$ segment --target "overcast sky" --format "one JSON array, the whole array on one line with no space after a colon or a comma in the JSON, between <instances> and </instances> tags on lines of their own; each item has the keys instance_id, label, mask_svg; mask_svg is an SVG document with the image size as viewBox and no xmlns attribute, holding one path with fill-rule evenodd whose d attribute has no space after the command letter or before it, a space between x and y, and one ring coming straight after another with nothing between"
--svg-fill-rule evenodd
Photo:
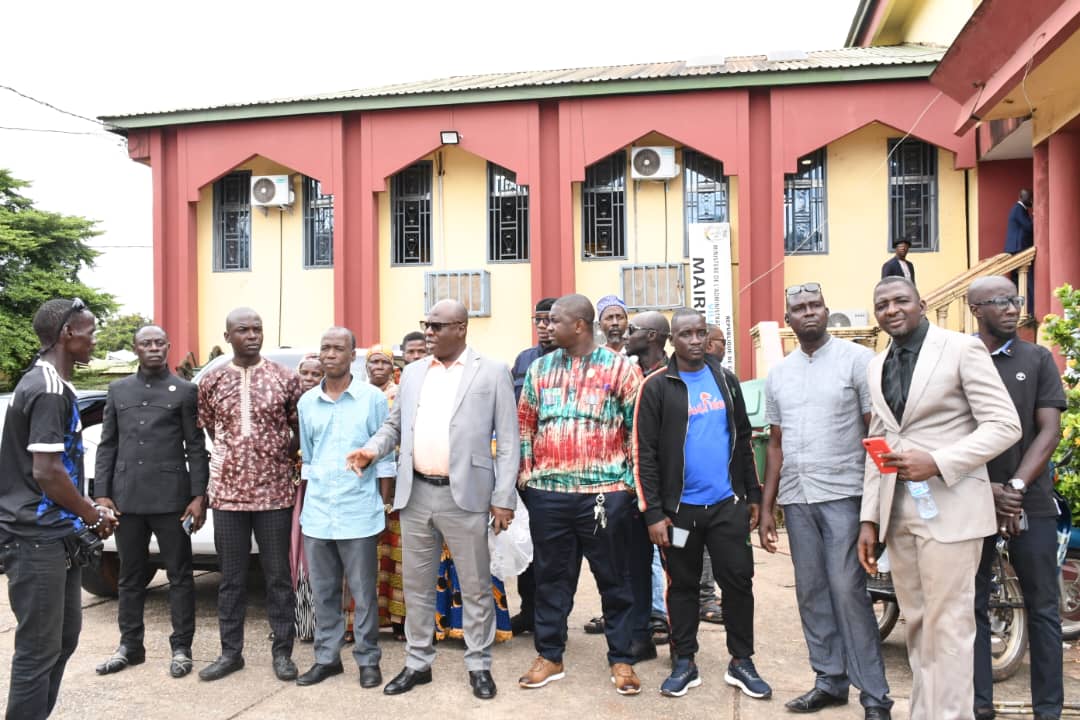
<instances>
[{"instance_id":1,"label":"overcast sky","mask_svg":"<svg viewBox=\"0 0 1080 720\"><path fill-rule=\"evenodd\" d=\"M504 2L410 0L405 2L284 2L280 0L189 0L179 3L117 1L105 4L42 0L7 4L4 10L4 61L0 68L0 84L86 117L370 87L394 82L496 71L574 67L842 47L858 0L693 0L659 3L623 3L551 0L526 7ZM128 160L123 140L84 122L0 89L0 126L92 133L62 134L0 129L0 164L34 185L26 192L43 209L96 218L104 234L92 242L105 253L84 280L116 294L127 310L152 313L152 201L150 169Z\"/></svg>"}]
</instances>

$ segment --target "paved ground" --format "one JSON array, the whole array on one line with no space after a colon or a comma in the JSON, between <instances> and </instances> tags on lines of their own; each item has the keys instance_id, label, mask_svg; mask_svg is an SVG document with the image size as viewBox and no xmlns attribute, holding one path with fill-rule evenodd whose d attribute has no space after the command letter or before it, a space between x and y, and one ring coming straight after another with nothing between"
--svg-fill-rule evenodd
<instances>
[{"instance_id":1,"label":"paved ground","mask_svg":"<svg viewBox=\"0 0 1080 720\"><path fill-rule=\"evenodd\" d=\"M812 687L812 678L795 606L792 569L787 554L771 556L755 547L757 615L757 668L775 690L772 701L751 700L722 682L727 657L722 626L702 624L700 662L704 684L681 699L666 699L657 691L669 668L667 649L662 647L660 659L638 665L644 691L636 697L619 697L612 688L605 663L603 637L583 634L581 625L599 610L599 599L590 575L584 572L570 626L566 679L540 690L518 690L515 681L535 656L530 635L496 646L493 673L500 689L497 699L482 703L471 696L462 662L462 644L454 642L440 644L433 683L396 698L359 687L357 673L345 653L347 673L308 689L277 681L272 674L264 608L254 585L247 623L246 669L216 683L201 683L194 674L178 681L169 677L167 590L160 572L147 603L147 663L112 676L98 677L92 669L117 646L116 602L84 594L84 624L80 645L68 667L55 717L197 718L201 720L347 717L358 713L381 718L418 717L436 710L443 717L504 718L519 712L523 717L702 718L753 720L790 717L782 703ZM217 575L212 573L198 576L198 627L194 650L196 671L218 655L216 615ZM904 649L902 623L883 644L889 679L896 702L894 718L907 718L911 678ZM0 618L0 691L6 688L15 622L2 591ZM1080 649L1066 649L1066 702L1080 702ZM1027 664L1015 678L995 686L998 700L1028 701ZM403 645L394 641L384 633L382 670L387 681L403 666ZM862 718L854 692L849 706L820 713L822 720ZM311 644L298 644L293 657L303 672L312 662Z\"/></svg>"}]
</instances>

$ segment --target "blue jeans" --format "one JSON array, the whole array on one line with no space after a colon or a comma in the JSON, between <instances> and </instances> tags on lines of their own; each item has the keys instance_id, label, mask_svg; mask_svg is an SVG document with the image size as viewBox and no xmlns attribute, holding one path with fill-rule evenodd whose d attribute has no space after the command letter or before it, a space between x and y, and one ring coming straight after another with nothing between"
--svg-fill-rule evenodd
<instances>
[{"instance_id":1,"label":"blue jeans","mask_svg":"<svg viewBox=\"0 0 1080 720\"><path fill-rule=\"evenodd\" d=\"M7 576L9 602L17 620L6 717L10 720L39 720L47 717L55 705L67 661L76 649L81 628L81 568L67 568L67 555L63 541L39 543L23 539L14 539L0 547Z\"/></svg>"}]
</instances>

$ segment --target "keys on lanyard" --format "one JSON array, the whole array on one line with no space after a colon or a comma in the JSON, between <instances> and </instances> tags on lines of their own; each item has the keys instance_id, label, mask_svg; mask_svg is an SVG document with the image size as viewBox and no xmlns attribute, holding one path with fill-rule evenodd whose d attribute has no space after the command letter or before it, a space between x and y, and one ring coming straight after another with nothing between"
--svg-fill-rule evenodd
<instances>
[{"instance_id":1,"label":"keys on lanyard","mask_svg":"<svg viewBox=\"0 0 1080 720\"><path fill-rule=\"evenodd\" d=\"M601 529L606 529L607 521L605 507L604 509L605 498L604 494L600 492L597 496L594 508L594 519L596 523L594 527L594 535Z\"/></svg>"}]
</instances>

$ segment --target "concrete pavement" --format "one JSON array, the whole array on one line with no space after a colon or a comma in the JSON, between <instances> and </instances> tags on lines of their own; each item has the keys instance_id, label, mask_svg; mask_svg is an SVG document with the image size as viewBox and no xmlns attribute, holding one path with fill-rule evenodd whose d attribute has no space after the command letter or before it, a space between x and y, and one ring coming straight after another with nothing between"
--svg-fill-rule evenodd
<instances>
[{"instance_id":1,"label":"concrete pavement","mask_svg":"<svg viewBox=\"0 0 1080 720\"><path fill-rule=\"evenodd\" d=\"M813 682L796 609L790 559L783 544L775 557L756 547L756 666L775 691L772 700L751 700L722 682L727 659L723 626L702 623L699 662L704 684L678 699L663 698L657 690L669 671L667 647L660 648L660 659L636 666L644 688L638 697L618 697L609 679L603 637L583 634L582 625L599 611L599 598L590 573L583 571L570 624L565 679L538 690L519 690L515 681L535 657L530 635L516 638L495 648L493 673L500 692L493 701L479 701L472 697L462 662L462 643L451 641L439 644L433 683L397 697L385 697L380 690L361 690L348 646L342 654L347 673L306 689L275 680L271 670L267 623L258 580L251 583L244 670L214 684L199 681L195 673L178 681L169 677L167 586L163 572L158 574L147 602L147 663L103 678L92 669L117 646L116 602L84 594L84 624L79 647L68 666L54 718L75 718L106 715L130 718L197 718L201 720L347 717L361 715L383 718L432 716L481 718L513 716L553 718L714 718L718 720L761 720L792 717L782 704L812 687ZM196 672L219 654L216 615L217 574L209 573L197 576L198 614L194 653ZM895 705L893 717L907 718L911 679L907 664L901 622L882 646ZM5 702L15 622L2 591L0 601L0 702ZM1065 650L1066 702L1080 702L1080 652L1073 648ZM996 686L997 700L1029 701L1028 664L1015 677ZM404 647L384 631L382 670L386 682L403 667ZM820 712L816 717L826 720L863 718L855 690L848 706ZM302 673L312 663L312 645L298 643L293 656ZM517 599L511 588L511 607L517 609Z\"/></svg>"}]
</instances>

